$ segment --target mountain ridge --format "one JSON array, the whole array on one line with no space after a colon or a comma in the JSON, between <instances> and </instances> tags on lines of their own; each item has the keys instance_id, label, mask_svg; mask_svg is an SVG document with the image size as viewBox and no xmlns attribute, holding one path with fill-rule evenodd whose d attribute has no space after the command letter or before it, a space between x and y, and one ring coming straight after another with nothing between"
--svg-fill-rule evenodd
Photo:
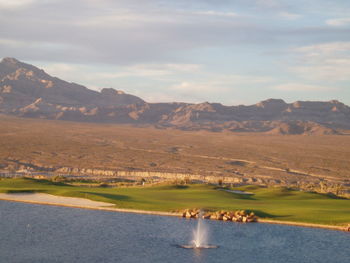
<instances>
[{"instance_id":1,"label":"mountain ridge","mask_svg":"<svg viewBox=\"0 0 350 263\"><path fill-rule=\"evenodd\" d=\"M269 134L340 134L342 129L350 129L350 107L336 100L324 102L320 101L299 101L288 103L281 99L267 99L252 105L225 106L219 103L213 103L205 102L196 104L179 102L167 103L149 103L138 97L110 88L105 88L98 92L75 83L71 83L51 76L41 69L13 58L4 58L0 63L0 113L24 117L90 122L112 123L147 124L153 125L159 128L173 128L185 130L198 130L244 132L263 132Z\"/></svg>"}]
</instances>

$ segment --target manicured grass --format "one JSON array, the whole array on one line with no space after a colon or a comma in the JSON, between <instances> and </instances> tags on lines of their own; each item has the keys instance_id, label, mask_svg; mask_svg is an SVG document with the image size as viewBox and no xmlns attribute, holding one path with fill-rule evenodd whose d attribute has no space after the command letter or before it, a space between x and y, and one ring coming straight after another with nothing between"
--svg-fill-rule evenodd
<instances>
[{"instance_id":1,"label":"manicured grass","mask_svg":"<svg viewBox=\"0 0 350 263\"><path fill-rule=\"evenodd\" d=\"M245 186L234 189L252 192L254 195L244 195L236 194L219 190L214 186L201 184L180 186L174 185L163 185L147 187L112 188L71 186L60 183L53 183L49 181L21 178L19 179L4 179L0 180L0 192L21 192L25 191L42 192L63 196L78 197L88 198L92 200L108 202L115 204L119 208L123 208L158 211L175 211L187 208L199 208L207 210L241 210L243 209L253 211L262 218L266 218L278 220L335 225L343 225L350 222L350 200L346 199L339 199L326 195L296 191L284 188L265 188L254 186Z\"/></svg>"}]
</instances>

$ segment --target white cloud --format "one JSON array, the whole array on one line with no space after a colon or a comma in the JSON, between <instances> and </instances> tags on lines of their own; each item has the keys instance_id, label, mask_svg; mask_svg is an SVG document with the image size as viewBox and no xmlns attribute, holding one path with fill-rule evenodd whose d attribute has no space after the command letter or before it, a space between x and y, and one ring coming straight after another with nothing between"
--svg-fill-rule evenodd
<instances>
[{"instance_id":1,"label":"white cloud","mask_svg":"<svg viewBox=\"0 0 350 263\"><path fill-rule=\"evenodd\" d=\"M194 14L203 15L211 16L228 17L236 17L237 15L236 13L232 12L221 12L210 10L208 11L200 11L194 12Z\"/></svg>"},{"instance_id":2,"label":"white cloud","mask_svg":"<svg viewBox=\"0 0 350 263\"><path fill-rule=\"evenodd\" d=\"M277 0L256 0L256 3L259 5L266 7L275 8L275 7L279 7L281 6L281 2Z\"/></svg>"},{"instance_id":3,"label":"white cloud","mask_svg":"<svg viewBox=\"0 0 350 263\"><path fill-rule=\"evenodd\" d=\"M260 90L261 86L271 86L271 78L258 76L255 74L270 74L287 82L322 83L344 85L340 81L349 80L349 42L331 42L341 40L350 42L350 35L346 32L349 28L337 28L325 25L324 17L338 19L328 19L331 25L346 25L348 17L346 4L333 4L343 11L336 13L315 0L305 5L289 1L273 0L239 0L235 1L183 0L172 1L168 0L80 0L76 1L60 0L0 0L0 28L4 29L0 35L0 52L5 56L14 56L21 60L55 62L50 68L45 68L50 74L96 88L104 86L110 86L131 91L144 90L144 94L156 94L155 98L161 94L178 96L186 91L192 96L218 101L226 101L230 98L248 97L253 100L258 96L271 96ZM290 60L284 60L280 68L275 66L286 46L300 44L301 48L292 50L296 56L297 61L293 66L293 76L287 76L286 71L292 66ZM11 6L24 7L3 11L2 6ZM310 45L325 41L332 43L317 45ZM233 72L225 75L217 72ZM302 23L293 21L302 18ZM216 96L217 90L223 93ZM312 8L319 5L317 10ZM61 62L69 64L56 64Z\"/></svg>"},{"instance_id":4,"label":"white cloud","mask_svg":"<svg viewBox=\"0 0 350 263\"><path fill-rule=\"evenodd\" d=\"M241 75L234 74L230 75L214 75L213 78L216 79L217 82L226 84L227 83L236 84L234 85L243 84L254 84L265 83L270 82L274 80L272 77L264 76L245 75Z\"/></svg>"},{"instance_id":5,"label":"white cloud","mask_svg":"<svg viewBox=\"0 0 350 263\"><path fill-rule=\"evenodd\" d=\"M194 103L198 103L209 100L214 102L217 101L217 97L218 95L222 96L223 94L227 94L232 91L232 87L224 85L215 81L211 80L207 80L199 81L192 80L188 81L184 81L171 86L166 89L170 91L171 96L173 97L173 101L185 101Z\"/></svg>"},{"instance_id":6,"label":"white cloud","mask_svg":"<svg viewBox=\"0 0 350 263\"><path fill-rule=\"evenodd\" d=\"M97 85L93 84L90 85L90 83L94 83L96 79L97 69L88 65L79 64L61 63L47 63L40 61L29 61L28 63L36 66L43 69L46 73L54 77L64 80L68 82L74 82L83 85L87 86L92 89L97 90Z\"/></svg>"},{"instance_id":7,"label":"white cloud","mask_svg":"<svg viewBox=\"0 0 350 263\"><path fill-rule=\"evenodd\" d=\"M291 13L287 12L280 12L279 15L281 17L288 20L296 20L302 17L300 14Z\"/></svg>"},{"instance_id":8,"label":"white cloud","mask_svg":"<svg viewBox=\"0 0 350 263\"><path fill-rule=\"evenodd\" d=\"M84 70L82 67L82 66L70 64L62 63L49 63L51 64L44 65L44 69L48 74L67 80L68 78L68 80L74 75L78 75L83 74Z\"/></svg>"},{"instance_id":9,"label":"white cloud","mask_svg":"<svg viewBox=\"0 0 350 263\"><path fill-rule=\"evenodd\" d=\"M100 15L90 16L89 19L81 19L73 21L73 24L80 26L97 26L107 28L139 27L141 25L163 24L168 25L190 24L201 23L200 21L207 21L209 17L237 17L238 14L231 12L221 12L212 10L191 12L186 10L144 10L141 13L139 10L135 10L123 8L117 8L107 14L104 13Z\"/></svg>"},{"instance_id":10,"label":"white cloud","mask_svg":"<svg viewBox=\"0 0 350 263\"><path fill-rule=\"evenodd\" d=\"M189 90L192 92L201 92L199 91L208 92L216 92L219 90L223 91L224 90L229 90L233 88L237 88L245 84L252 85L271 82L273 79L270 77L265 77L242 75L227 75L204 72L201 73L202 80L195 80L183 81L178 84L172 86L171 89L182 91Z\"/></svg>"},{"instance_id":11,"label":"white cloud","mask_svg":"<svg viewBox=\"0 0 350 263\"><path fill-rule=\"evenodd\" d=\"M254 86L258 84L271 82L273 79L269 77L265 77L242 75L227 75L204 72L202 72L200 80L186 80L178 83L169 87L169 89L176 93L178 97L187 98L191 98L191 101L198 102L205 101L209 99L216 102L218 97L223 97L228 96L224 101L228 101L233 91L241 89L245 85L250 85Z\"/></svg>"},{"instance_id":12,"label":"white cloud","mask_svg":"<svg viewBox=\"0 0 350 263\"><path fill-rule=\"evenodd\" d=\"M102 87L113 87L140 96L149 102L174 101L201 102L211 100L214 102L221 101L232 101L230 94L236 89L240 89L245 85L249 85L253 86L274 81L271 77L247 75L227 74L220 74L207 71L202 65L198 64L165 63L163 64L137 64L129 66L125 66L111 67L107 65L95 66L90 66L79 64L56 63L44 64L32 62L33 64L41 66L48 73L68 81L73 81L95 90L101 90ZM220 99L225 93L228 98L224 100Z\"/></svg>"},{"instance_id":13,"label":"white cloud","mask_svg":"<svg viewBox=\"0 0 350 263\"><path fill-rule=\"evenodd\" d=\"M185 72L198 72L202 67L202 65L196 64L162 64L158 66L161 67L163 67L169 69L169 70Z\"/></svg>"},{"instance_id":14,"label":"white cloud","mask_svg":"<svg viewBox=\"0 0 350 263\"><path fill-rule=\"evenodd\" d=\"M83 51L87 51L86 47L73 45L69 43L67 43L56 41L57 42L51 41L37 41L23 40L17 39L19 40L8 38L0 38L0 46L6 47L19 48L23 49L28 48L34 47L40 49L42 52L48 50L50 51L55 50L55 51L60 50L65 50L63 51L72 50L81 52Z\"/></svg>"},{"instance_id":15,"label":"white cloud","mask_svg":"<svg viewBox=\"0 0 350 263\"><path fill-rule=\"evenodd\" d=\"M5 38L21 39L25 42L58 42L90 50L83 53L71 48L62 52L57 52L57 47L51 47L51 51L44 54L38 45L34 45L18 48L8 44L5 51L12 54L26 54L25 58L36 60L66 61L76 63L103 63L120 64L158 62L169 62L169 57L184 62L193 51L199 52L208 48L222 48L246 45L262 47L267 45L271 39L284 42L285 36L291 36L275 24L269 25L269 19L258 19L262 14L256 14L252 3L236 5L238 7L245 6L250 8L241 8L242 12L250 15L239 15L236 11L234 5L230 5L225 1L219 3L212 1L201 4L199 0L191 4L184 0L174 1L143 1L137 0L103 1L81 0L77 1L59 0L37 0L27 9L20 9L15 12L3 12L0 17L1 27L8 29L3 31L1 37ZM274 5L274 1L268 1L268 5ZM293 34L293 39L299 38ZM19 0L7 0L10 2Z\"/></svg>"},{"instance_id":16,"label":"white cloud","mask_svg":"<svg viewBox=\"0 0 350 263\"><path fill-rule=\"evenodd\" d=\"M350 79L349 73L350 71L350 58L343 62L344 66L340 66L339 63L335 63L326 65L301 66L300 66L293 68L294 72L298 73L299 74L306 79L314 80L319 81L323 81L336 83L342 81L349 81ZM329 61L325 61L326 64Z\"/></svg>"},{"instance_id":17,"label":"white cloud","mask_svg":"<svg viewBox=\"0 0 350 263\"><path fill-rule=\"evenodd\" d=\"M329 43L319 44L306 46L295 49L295 51L303 53L309 53L318 55L325 54L335 53L337 52L350 51L350 42L333 42Z\"/></svg>"},{"instance_id":18,"label":"white cloud","mask_svg":"<svg viewBox=\"0 0 350 263\"><path fill-rule=\"evenodd\" d=\"M219 87L215 85L217 83L209 82L187 82L185 81L178 84L171 86L170 89L178 91L182 93L184 92L187 93L191 93L206 92L204 93L219 91L217 90L222 90L222 87Z\"/></svg>"},{"instance_id":19,"label":"white cloud","mask_svg":"<svg viewBox=\"0 0 350 263\"><path fill-rule=\"evenodd\" d=\"M326 24L332 26L342 26L349 25L350 23L350 18L337 18L335 19L330 19L326 20Z\"/></svg>"},{"instance_id":20,"label":"white cloud","mask_svg":"<svg viewBox=\"0 0 350 263\"><path fill-rule=\"evenodd\" d=\"M141 92L138 94L136 94L146 101L151 103L168 102L185 102L183 97L178 97L175 95L174 97L174 94L169 94L169 92L151 92L153 93L147 92ZM190 102L194 102L192 101L187 101Z\"/></svg>"},{"instance_id":21,"label":"white cloud","mask_svg":"<svg viewBox=\"0 0 350 263\"><path fill-rule=\"evenodd\" d=\"M0 45L7 46L20 47L22 47L26 44L22 41L11 39L0 38Z\"/></svg>"},{"instance_id":22,"label":"white cloud","mask_svg":"<svg viewBox=\"0 0 350 263\"><path fill-rule=\"evenodd\" d=\"M171 75L188 72L193 73L200 71L201 65L197 64L169 64L138 64L131 66L123 67L113 72L104 72L97 74L97 77L102 78L113 78L136 77L151 77L149 78L155 77Z\"/></svg>"},{"instance_id":23,"label":"white cloud","mask_svg":"<svg viewBox=\"0 0 350 263\"><path fill-rule=\"evenodd\" d=\"M25 6L33 3L36 0L0 0L0 8L17 8Z\"/></svg>"},{"instance_id":24,"label":"white cloud","mask_svg":"<svg viewBox=\"0 0 350 263\"><path fill-rule=\"evenodd\" d=\"M275 90L293 92L300 92L319 91L325 91L334 90L334 88L324 86L314 85L305 84L299 83L287 83L283 84L270 87Z\"/></svg>"},{"instance_id":25,"label":"white cloud","mask_svg":"<svg viewBox=\"0 0 350 263\"><path fill-rule=\"evenodd\" d=\"M54 64L49 64L49 65L45 67L45 70L49 72L54 72L60 75L60 73L64 73L73 71L77 70L77 67L72 65L73 64L57 63L52 63Z\"/></svg>"},{"instance_id":26,"label":"white cloud","mask_svg":"<svg viewBox=\"0 0 350 263\"><path fill-rule=\"evenodd\" d=\"M342 81L346 81L350 80L350 42L334 42L330 43L306 46L295 49L294 48L294 52L296 52L298 58L298 62L296 66L292 67L292 70L307 79L330 81L337 82Z\"/></svg>"},{"instance_id":27,"label":"white cloud","mask_svg":"<svg viewBox=\"0 0 350 263\"><path fill-rule=\"evenodd\" d=\"M169 15L162 13L156 13L158 12L152 14L148 13L143 14L130 11L131 10L114 10L113 15L108 15L102 14L104 15L92 16L88 18L90 19L72 21L74 25L81 26L98 26L106 28L122 28L126 26L138 26L141 24L164 23L174 23L179 22L174 15Z\"/></svg>"}]
</instances>

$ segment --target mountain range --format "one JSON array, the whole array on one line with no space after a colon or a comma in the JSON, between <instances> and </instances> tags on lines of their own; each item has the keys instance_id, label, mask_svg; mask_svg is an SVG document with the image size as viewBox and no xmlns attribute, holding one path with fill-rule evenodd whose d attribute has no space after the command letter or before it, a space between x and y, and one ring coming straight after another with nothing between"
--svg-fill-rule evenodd
<instances>
[{"instance_id":1,"label":"mountain range","mask_svg":"<svg viewBox=\"0 0 350 263\"><path fill-rule=\"evenodd\" d=\"M268 99L253 105L225 106L219 103L210 103L206 102L197 104L185 103L149 103L138 97L110 88L104 88L100 92L89 89L79 84L71 83L49 75L42 70L32 65L21 62L13 58L4 58L0 63L0 113L3 114L24 117L74 121L83 122L116 123L143 125L153 125L159 128L173 128L185 130L197 130L247 132L262 132L270 134L340 134L344 130L350 129L350 107L336 100L323 102L315 101L297 101L293 103L287 103L280 99Z\"/></svg>"}]
</instances>

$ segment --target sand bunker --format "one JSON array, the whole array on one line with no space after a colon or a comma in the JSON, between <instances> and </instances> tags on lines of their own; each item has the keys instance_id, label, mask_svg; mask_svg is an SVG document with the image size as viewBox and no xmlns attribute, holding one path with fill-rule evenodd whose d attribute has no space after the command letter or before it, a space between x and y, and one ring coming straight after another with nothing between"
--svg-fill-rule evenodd
<instances>
[{"instance_id":1,"label":"sand bunker","mask_svg":"<svg viewBox=\"0 0 350 263\"><path fill-rule=\"evenodd\" d=\"M239 190L234 190L222 189L218 189L220 190L232 193L244 195L254 195L254 193L241 191Z\"/></svg>"},{"instance_id":2,"label":"sand bunker","mask_svg":"<svg viewBox=\"0 0 350 263\"><path fill-rule=\"evenodd\" d=\"M58 196L42 193L0 193L0 199L13 201L17 201L46 204L71 206L84 207L94 208L115 206L113 204L105 202L94 201L87 199L82 198L68 197Z\"/></svg>"}]
</instances>

